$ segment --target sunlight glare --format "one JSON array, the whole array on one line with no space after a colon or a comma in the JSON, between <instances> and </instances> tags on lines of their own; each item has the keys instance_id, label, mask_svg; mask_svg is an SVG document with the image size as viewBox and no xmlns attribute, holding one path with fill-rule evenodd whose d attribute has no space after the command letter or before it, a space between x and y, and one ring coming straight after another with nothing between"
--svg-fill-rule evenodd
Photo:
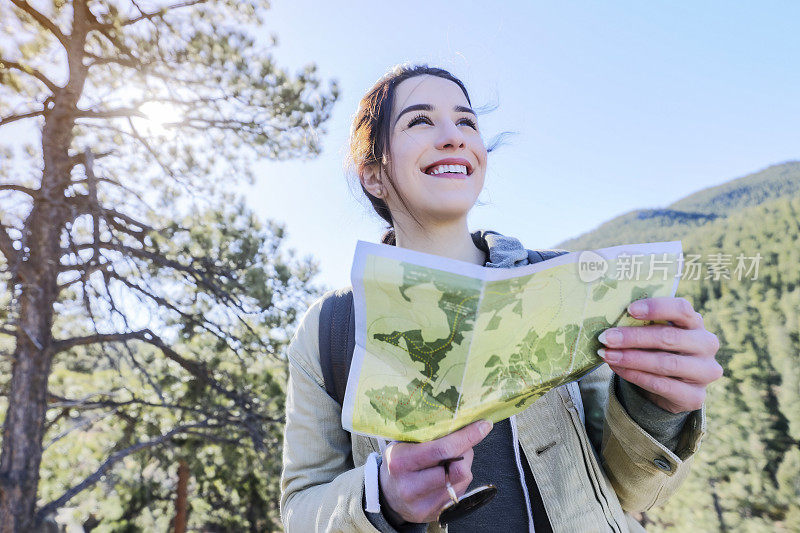
<instances>
[{"instance_id":1,"label":"sunlight glare","mask_svg":"<svg viewBox=\"0 0 800 533\"><path fill-rule=\"evenodd\" d=\"M168 136L174 133L174 128L169 126L172 123L180 122L183 118L180 110L173 105L161 102L147 102L139 108L146 118L141 118L137 117L133 119L135 125L138 129L143 130L151 135Z\"/></svg>"}]
</instances>

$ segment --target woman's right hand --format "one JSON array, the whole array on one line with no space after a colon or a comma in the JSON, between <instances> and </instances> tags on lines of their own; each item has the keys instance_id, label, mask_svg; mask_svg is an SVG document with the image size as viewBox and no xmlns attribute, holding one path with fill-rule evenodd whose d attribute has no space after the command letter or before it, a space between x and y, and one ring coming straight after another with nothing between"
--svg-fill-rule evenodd
<instances>
[{"instance_id":1,"label":"woman's right hand","mask_svg":"<svg viewBox=\"0 0 800 533\"><path fill-rule=\"evenodd\" d=\"M450 482L459 497L465 493L472 480L471 466L473 458L473 447L477 444L488 434L493 424L487 420L480 420L436 440L420 443L396 442L387 447L380 469L380 487L385 500L395 513L408 522L425 523L437 520L441 510L450 500L446 487L444 467L438 465L442 460L463 456L464 459L451 463L449 467Z\"/></svg>"}]
</instances>

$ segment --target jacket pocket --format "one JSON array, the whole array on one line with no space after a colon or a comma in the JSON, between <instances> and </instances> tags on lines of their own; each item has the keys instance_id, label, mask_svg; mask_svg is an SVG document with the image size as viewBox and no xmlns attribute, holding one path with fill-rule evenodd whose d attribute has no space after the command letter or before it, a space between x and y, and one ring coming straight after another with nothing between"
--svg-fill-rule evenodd
<instances>
[{"instance_id":1,"label":"jacket pocket","mask_svg":"<svg viewBox=\"0 0 800 533\"><path fill-rule=\"evenodd\" d=\"M602 509L610 529L616 532L627 533L629 530L626 524L622 524L618 521L611 507L617 501L607 493L608 487L606 483L593 447L590 442L586 431L576 407L565 388L564 388L561 395L567 413L580 444L582 458L587 476L590 480L596 498ZM620 516L622 511L620 507Z\"/></svg>"}]
</instances>

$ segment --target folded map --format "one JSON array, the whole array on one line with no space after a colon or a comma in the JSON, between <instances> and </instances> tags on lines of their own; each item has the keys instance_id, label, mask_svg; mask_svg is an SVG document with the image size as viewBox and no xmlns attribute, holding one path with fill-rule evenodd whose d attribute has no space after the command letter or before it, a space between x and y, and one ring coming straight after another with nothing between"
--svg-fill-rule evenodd
<instances>
[{"instance_id":1,"label":"folded map","mask_svg":"<svg viewBox=\"0 0 800 533\"><path fill-rule=\"evenodd\" d=\"M421 442L436 439L483 417L496 422L521 411L552 388L578 379L604 362L597 354L599 333L610 327L652 324L633 318L625 311L632 300L675 295L681 272L683 255L680 241L622 245L590 251L573 252L520 268L490 268L388 245L358 241L351 274L355 308L355 345L342 412L342 427L356 433L393 440Z\"/></svg>"}]
</instances>

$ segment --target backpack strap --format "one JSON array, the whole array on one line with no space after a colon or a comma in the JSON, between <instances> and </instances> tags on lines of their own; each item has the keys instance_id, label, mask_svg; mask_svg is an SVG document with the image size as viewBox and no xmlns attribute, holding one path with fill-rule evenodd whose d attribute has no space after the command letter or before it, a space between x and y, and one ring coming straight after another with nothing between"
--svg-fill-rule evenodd
<instances>
[{"instance_id":1,"label":"backpack strap","mask_svg":"<svg viewBox=\"0 0 800 533\"><path fill-rule=\"evenodd\" d=\"M560 249L542 249L538 250L531 250L540 257L539 261L534 261L536 262L545 261L550 259L564 254L569 253L569 251Z\"/></svg>"},{"instance_id":2,"label":"backpack strap","mask_svg":"<svg viewBox=\"0 0 800 533\"><path fill-rule=\"evenodd\" d=\"M346 387L355 344L355 322L352 287L348 287L326 293L321 307L319 327L319 341L320 363L327 393L341 405L343 405Z\"/></svg>"}]
</instances>

